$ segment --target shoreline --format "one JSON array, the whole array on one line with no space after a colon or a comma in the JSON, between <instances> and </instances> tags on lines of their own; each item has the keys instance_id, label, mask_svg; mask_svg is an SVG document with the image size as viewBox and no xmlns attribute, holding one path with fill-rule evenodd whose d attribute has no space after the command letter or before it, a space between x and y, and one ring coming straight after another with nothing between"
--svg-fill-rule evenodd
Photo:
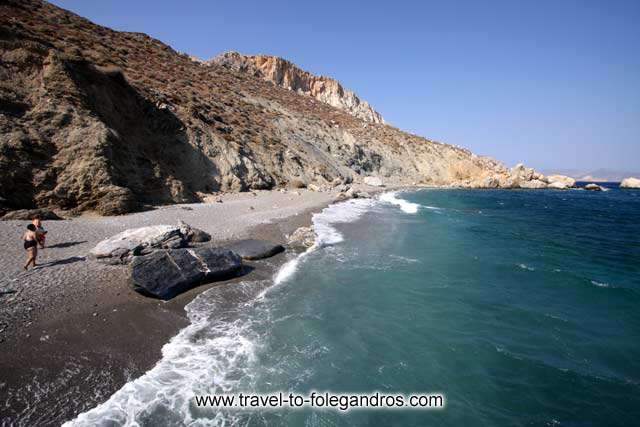
<instances>
[{"instance_id":1,"label":"shoreline","mask_svg":"<svg viewBox=\"0 0 640 427\"><path fill-rule=\"evenodd\" d=\"M312 215L334 202L336 192L319 193L300 190L285 192L256 192L224 195L221 203L164 206L154 210L119 217L77 218L70 220L44 222L50 233L50 251L44 250L45 257L41 268L11 278L6 264L0 280L0 289L22 287L18 293L1 295L2 309L0 313L0 369L5 374L0 382L0 395L4 396L0 413L0 423L25 422L30 424L61 423L103 402L130 380L141 376L160 360L162 347L189 323L184 307L197 296L212 287L229 285L248 278L252 280L270 279L280 266L291 258L285 253L265 260L244 262L251 271L246 275L228 280L201 285L165 302L141 296L128 285L126 267L104 265L82 258L81 251L86 252L100 240L126 228L162 223L157 219L165 219L164 223L174 223L181 219L210 233L213 245L221 245L240 238L252 237L286 244L286 236L299 227L310 226ZM92 236L84 241L70 233L66 234L70 244L53 242L55 235L70 228L87 227L100 228L98 239ZM5 235L0 247L16 246L11 231L25 225L26 221L7 221L0 223ZM55 251L61 258L72 262L49 261ZM215 217L217 228L203 223ZM17 261L8 255L3 260L5 264Z\"/></svg>"}]
</instances>

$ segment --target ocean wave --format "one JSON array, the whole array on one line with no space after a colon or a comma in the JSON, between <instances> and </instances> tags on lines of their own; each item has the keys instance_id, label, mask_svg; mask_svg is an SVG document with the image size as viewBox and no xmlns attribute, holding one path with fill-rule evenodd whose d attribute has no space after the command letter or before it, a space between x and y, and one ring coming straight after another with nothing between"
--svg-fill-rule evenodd
<instances>
[{"instance_id":1,"label":"ocean wave","mask_svg":"<svg viewBox=\"0 0 640 427\"><path fill-rule=\"evenodd\" d=\"M592 280L591 279L590 283L598 287L607 288L613 287L610 284L599 282Z\"/></svg>"},{"instance_id":2,"label":"ocean wave","mask_svg":"<svg viewBox=\"0 0 640 427\"><path fill-rule=\"evenodd\" d=\"M389 257L395 260L410 264L417 263L421 263L422 261L418 259L401 256L392 254L390 254Z\"/></svg>"},{"instance_id":3,"label":"ocean wave","mask_svg":"<svg viewBox=\"0 0 640 427\"><path fill-rule=\"evenodd\" d=\"M184 308L192 324L183 329L162 348L162 359L150 370L140 377L126 384L105 402L63 425L72 426L161 424L167 422L167 413L171 414L171 423L189 426L203 417L217 425L233 424L233 414L202 414L200 409L192 407L193 396L197 393L224 393L251 383L251 367L254 363L259 340L252 331L252 324L256 321L239 314L247 300L251 300L259 289L269 285L270 281L241 282L226 288L213 288L201 294Z\"/></svg>"},{"instance_id":4,"label":"ocean wave","mask_svg":"<svg viewBox=\"0 0 640 427\"><path fill-rule=\"evenodd\" d=\"M406 201L407 200L401 199L396 197L397 192L388 192L383 194L379 196L379 200L381 201L399 206L402 211L409 214L416 214L420 206L419 204Z\"/></svg>"},{"instance_id":5,"label":"ocean wave","mask_svg":"<svg viewBox=\"0 0 640 427\"><path fill-rule=\"evenodd\" d=\"M312 217L313 227L316 237L314 245L309 248L304 252L285 263L274 276L274 285L278 285L284 282L293 276L296 272L300 263L304 258L317 249L337 244L343 241L343 235L333 226L336 224L353 222L372 207L376 203L371 199L353 199L343 202L330 205ZM265 296L263 295L271 289L266 289L260 296Z\"/></svg>"}]
</instances>

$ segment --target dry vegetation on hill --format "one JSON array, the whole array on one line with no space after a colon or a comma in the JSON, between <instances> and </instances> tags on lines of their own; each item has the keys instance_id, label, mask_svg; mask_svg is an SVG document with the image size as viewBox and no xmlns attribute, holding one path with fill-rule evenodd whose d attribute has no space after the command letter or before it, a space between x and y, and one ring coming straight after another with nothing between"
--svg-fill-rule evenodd
<instances>
[{"instance_id":1,"label":"dry vegetation on hill","mask_svg":"<svg viewBox=\"0 0 640 427\"><path fill-rule=\"evenodd\" d=\"M40 0L16 0L0 2L0 198L4 209L52 207L75 212L93 210L103 214L117 214L140 209L149 204L192 202L214 192L282 187L294 179L321 184L356 181L367 175L378 175L397 183L478 186L491 175L506 176L503 166L489 159L477 157L465 150L410 135L388 125L363 121L341 110L247 74L219 66L199 63L144 34L112 31Z\"/></svg>"}]
</instances>

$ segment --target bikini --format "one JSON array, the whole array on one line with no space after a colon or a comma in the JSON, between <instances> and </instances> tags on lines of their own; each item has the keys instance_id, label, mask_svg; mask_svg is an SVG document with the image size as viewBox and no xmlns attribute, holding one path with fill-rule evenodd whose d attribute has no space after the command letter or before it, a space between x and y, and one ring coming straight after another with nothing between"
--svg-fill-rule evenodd
<instances>
[{"instance_id":1,"label":"bikini","mask_svg":"<svg viewBox=\"0 0 640 427\"><path fill-rule=\"evenodd\" d=\"M24 243L24 249L26 250L37 247L37 241L35 240L25 240Z\"/></svg>"}]
</instances>

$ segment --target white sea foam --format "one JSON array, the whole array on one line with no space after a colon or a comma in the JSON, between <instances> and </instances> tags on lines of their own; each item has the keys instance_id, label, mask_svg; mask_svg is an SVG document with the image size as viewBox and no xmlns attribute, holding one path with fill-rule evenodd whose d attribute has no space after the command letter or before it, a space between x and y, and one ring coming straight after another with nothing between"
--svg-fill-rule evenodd
<instances>
[{"instance_id":1,"label":"white sea foam","mask_svg":"<svg viewBox=\"0 0 640 427\"><path fill-rule=\"evenodd\" d=\"M237 283L230 292L221 292L215 287L197 297L185 307L191 323L162 348L162 359L150 370L140 377L126 384L102 404L82 414L64 425L74 426L158 424L162 421L167 422L166 411L172 413L171 423L187 425L197 424L203 414L191 406L195 393L222 393L251 382L251 367L254 362L259 340L250 329L254 321L239 314L238 308L243 298L255 294L256 289L267 284L259 281ZM223 425L234 422L232 415L210 413L206 424ZM152 417L156 411L163 414L163 419Z\"/></svg>"},{"instance_id":2,"label":"white sea foam","mask_svg":"<svg viewBox=\"0 0 640 427\"><path fill-rule=\"evenodd\" d=\"M611 285L606 283L599 282L592 280L591 279L591 284L592 284L598 287L608 288L612 286Z\"/></svg>"},{"instance_id":3,"label":"white sea foam","mask_svg":"<svg viewBox=\"0 0 640 427\"><path fill-rule=\"evenodd\" d=\"M269 301L264 298L267 291L293 277L301 261L310 253L320 248L342 242L343 236L333 225L354 221L370 208L376 202L370 199L357 199L329 206L313 217L316 240L314 246L283 265L274 276L273 281L250 281L237 283L231 287L215 287L201 294L185 307L191 324L182 330L163 347L161 360L150 370L140 377L127 383L104 403L80 415L74 420L67 422L66 426L122 425L157 424L161 422L184 425L233 425L240 421L236 414L195 408L192 403L194 394L228 393L235 390L251 388L257 353L261 340L253 326L256 322L261 322L270 315Z\"/></svg>"},{"instance_id":4,"label":"white sea foam","mask_svg":"<svg viewBox=\"0 0 640 427\"><path fill-rule=\"evenodd\" d=\"M419 204L413 203L397 197L397 192L387 192L379 196L379 200L381 201L399 206L402 211L409 214L416 214L420 206Z\"/></svg>"},{"instance_id":5,"label":"white sea foam","mask_svg":"<svg viewBox=\"0 0 640 427\"><path fill-rule=\"evenodd\" d=\"M353 199L340 203L331 205L327 207L321 212L312 217L313 226L316 237L314 245L301 254L285 263L274 276L274 285L279 285L292 277L296 272L300 263L307 255L320 248L337 244L343 241L343 236L334 226L335 224L352 222L359 218L362 214L371 208L375 202L371 199ZM264 290L259 297L263 297L271 288Z\"/></svg>"},{"instance_id":6,"label":"white sea foam","mask_svg":"<svg viewBox=\"0 0 640 427\"><path fill-rule=\"evenodd\" d=\"M531 271L535 271L535 268L522 263L518 264L517 265L517 266L524 270Z\"/></svg>"}]
</instances>

